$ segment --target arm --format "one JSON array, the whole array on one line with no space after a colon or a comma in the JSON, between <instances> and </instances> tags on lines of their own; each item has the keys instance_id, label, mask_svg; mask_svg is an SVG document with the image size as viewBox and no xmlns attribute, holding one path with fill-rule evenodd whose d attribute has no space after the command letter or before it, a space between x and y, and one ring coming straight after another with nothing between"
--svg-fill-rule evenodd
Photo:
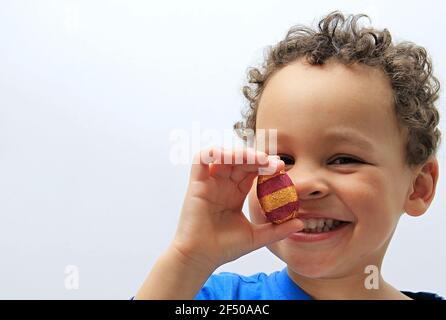
<instances>
[{"instance_id":1,"label":"arm","mask_svg":"<svg viewBox=\"0 0 446 320\"><path fill-rule=\"evenodd\" d=\"M207 279L215 269L211 267L207 267L203 265L198 265L189 259L176 249L171 246L158 260L149 274L134 299L150 299L154 300L167 299L182 299L186 300L194 298Z\"/></svg>"}]
</instances>

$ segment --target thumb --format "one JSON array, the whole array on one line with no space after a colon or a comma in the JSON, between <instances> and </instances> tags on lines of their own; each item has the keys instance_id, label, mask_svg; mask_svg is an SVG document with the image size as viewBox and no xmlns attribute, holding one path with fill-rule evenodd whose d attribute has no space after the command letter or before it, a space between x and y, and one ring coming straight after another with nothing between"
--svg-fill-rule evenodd
<instances>
[{"instance_id":1,"label":"thumb","mask_svg":"<svg viewBox=\"0 0 446 320\"><path fill-rule=\"evenodd\" d=\"M280 224L269 223L257 225L255 223L253 226L253 242L254 250L262 247L285 238L292 233L301 231L304 227L304 223L300 220L296 218L290 220Z\"/></svg>"}]
</instances>

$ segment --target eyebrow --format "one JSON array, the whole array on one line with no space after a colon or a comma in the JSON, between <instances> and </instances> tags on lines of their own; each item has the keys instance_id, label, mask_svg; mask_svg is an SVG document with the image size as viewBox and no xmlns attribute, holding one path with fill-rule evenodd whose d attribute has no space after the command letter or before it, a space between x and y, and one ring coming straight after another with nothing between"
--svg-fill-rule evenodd
<instances>
[{"instance_id":1,"label":"eyebrow","mask_svg":"<svg viewBox=\"0 0 446 320\"><path fill-rule=\"evenodd\" d=\"M326 134L325 137L328 141L335 142L343 142L355 144L358 147L367 151L371 151L375 150L371 142L367 139L358 133L348 130L339 130L341 131L336 130L338 131L333 131Z\"/></svg>"},{"instance_id":2,"label":"eyebrow","mask_svg":"<svg viewBox=\"0 0 446 320\"><path fill-rule=\"evenodd\" d=\"M340 129L333 129L328 131L322 136L322 140L327 143L333 144L334 143L348 143L356 146L365 151L370 152L374 152L375 148L370 140L362 134L355 130L347 129L344 128ZM290 135L288 132L279 130L278 129L277 134L278 141L284 139L290 141L294 140L294 135Z\"/></svg>"}]
</instances>

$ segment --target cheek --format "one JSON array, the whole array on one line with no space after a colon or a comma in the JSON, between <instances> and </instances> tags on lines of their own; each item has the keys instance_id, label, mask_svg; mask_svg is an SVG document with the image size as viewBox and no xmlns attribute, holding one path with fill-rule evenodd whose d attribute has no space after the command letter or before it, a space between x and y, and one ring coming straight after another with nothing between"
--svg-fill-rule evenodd
<instances>
[{"instance_id":1,"label":"cheek","mask_svg":"<svg viewBox=\"0 0 446 320\"><path fill-rule=\"evenodd\" d=\"M363 242L376 246L380 243L385 243L392 233L398 220L399 214L395 207L395 191L389 179L382 174L378 175L375 174L350 181L349 188L343 190L351 190L348 192L344 192L345 197L344 202L350 206L350 210L355 214L357 221L355 229L355 236L368 240Z\"/></svg>"}]
</instances>

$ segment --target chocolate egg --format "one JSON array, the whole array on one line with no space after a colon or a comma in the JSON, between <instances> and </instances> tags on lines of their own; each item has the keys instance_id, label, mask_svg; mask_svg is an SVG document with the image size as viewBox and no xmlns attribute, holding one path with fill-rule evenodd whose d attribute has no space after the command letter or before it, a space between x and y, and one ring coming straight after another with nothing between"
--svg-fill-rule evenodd
<instances>
[{"instance_id":1,"label":"chocolate egg","mask_svg":"<svg viewBox=\"0 0 446 320\"><path fill-rule=\"evenodd\" d=\"M257 197L268 221L279 224L291 219L297 216L299 205L297 192L291 179L286 172L283 170L272 175L263 175L258 177L257 184Z\"/></svg>"}]
</instances>

